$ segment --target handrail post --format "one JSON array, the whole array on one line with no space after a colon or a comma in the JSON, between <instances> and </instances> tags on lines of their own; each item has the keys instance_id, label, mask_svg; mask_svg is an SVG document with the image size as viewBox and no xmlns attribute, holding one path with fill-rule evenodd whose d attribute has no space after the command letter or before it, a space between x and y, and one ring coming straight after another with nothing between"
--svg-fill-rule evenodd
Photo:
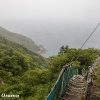
<instances>
[{"instance_id":1,"label":"handrail post","mask_svg":"<svg viewBox=\"0 0 100 100\"><path fill-rule=\"evenodd\" d=\"M61 97L64 87L64 75L65 69L66 71L68 67L70 67L67 63L64 67L63 65L63 69L62 73L63 71L62 76L62 81L61 88L60 95Z\"/></svg>"},{"instance_id":2,"label":"handrail post","mask_svg":"<svg viewBox=\"0 0 100 100\"><path fill-rule=\"evenodd\" d=\"M92 89L91 91L93 84L93 72L92 74L93 71L91 66L89 69L89 70L87 78L87 91L86 100L91 100L91 99Z\"/></svg>"}]
</instances>

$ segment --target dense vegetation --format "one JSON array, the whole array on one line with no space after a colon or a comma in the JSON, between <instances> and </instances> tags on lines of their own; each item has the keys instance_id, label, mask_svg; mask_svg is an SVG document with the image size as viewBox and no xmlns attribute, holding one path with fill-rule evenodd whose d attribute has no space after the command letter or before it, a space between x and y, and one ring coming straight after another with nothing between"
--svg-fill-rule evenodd
<instances>
[{"instance_id":1,"label":"dense vegetation","mask_svg":"<svg viewBox=\"0 0 100 100\"><path fill-rule=\"evenodd\" d=\"M22 46L18 44L11 42L2 37L0 37L0 94L5 93L11 94L10 93L16 94L20 94L21 97L25 99L26 98L32 95L35 98L34 96L40 97L42 96L37 96L41 94L43 97L43 95L40 90L41 90L44 91L44 90L41 89L44 87L50 87L47 85L48 80L46 78L47 75L51 75L47 68L43 68L46 66L45 60L46 59L41 56L28 50ZM36 92L40 92L40 93L37 94ZM38 88L40 89L39 91ZM44 67L42 67L43 65ZM46 79L47 81L45 81Z\"/></svg>"},{"instance_id":2,"label":"dense vegetation","mask_svg":"<svg viewBox=\"0 0 100 100\"><path fill-rule=\"evenodd\" d=\"M11 32L1 27L0 28L0 36L2 36L11 41L19 44L22 45L28 49L34 52L39 53L43 52L46 50L41 46L39 46L33 41L29 38L22 35Z\"/></svg>"},{"instance_id":3,"label":"dense vegetation","mask_svg":"<svg viewBox=\"0 0 100 100\"><path fill-rule=\"evenodd\" d=\"M84 49L82 49L68 48L68 46L64 47L63 45L60 49L60 51L57 56L50 57L49 59L50 63L53 67L53 71L56 72L60 70L61 70L61 66L62 66L67 63L68 64L69 62L72 66L77 67L81 72L82 69L87 70L88 69L88 65L89 67L99 55L99 53L100 51L96 49L92 48Z\"/></svg>"},{"instance_id":4,"label":"dense vegetation","mask_svg":"<svg viewBox=\"0 0 100 100\"><path fill-rule=\"evenodd\" d=\"M87 49L81 49L69 48L67 45L66 47L62 46L58 55L47 58L47 59L35 53L30 51L24 47L20 45L7 40L5 38L1 37L0 38L0 94L4 93L9 94L18 94L20 95L20 99L18 100L45 100L46 97L50 91L52 86L54 85L55 81L57 78L59 73L62 68L62 66L66 64L67 63L69 63L76 67L80 70L83 69L87 70L89 65L91 65L98 56L99 50L91 48Z\"/></svg>"}]
</instances>

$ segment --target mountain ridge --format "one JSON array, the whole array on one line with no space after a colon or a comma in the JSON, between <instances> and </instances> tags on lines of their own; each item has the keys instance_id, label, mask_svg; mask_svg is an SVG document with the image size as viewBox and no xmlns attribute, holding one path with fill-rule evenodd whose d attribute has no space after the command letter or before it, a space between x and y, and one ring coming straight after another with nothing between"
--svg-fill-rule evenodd
<instances>
[{"instance_id":1,"label":"mountain ridge","mask_svg":"<svg viewBox=\"0 0 100 100\"><path fill-rule=\"evenodd\" d=\"M36 44L33 40L28 37L25 36L14 32L11 32L6 29L2 27L0 27L0 35L10 41L13 42L17 43L23 46L31 51L39 54L44 51L44 48L42 48ZM41 50L42 50L42 51L41 52Z\"/></svg>"}]
</instances>

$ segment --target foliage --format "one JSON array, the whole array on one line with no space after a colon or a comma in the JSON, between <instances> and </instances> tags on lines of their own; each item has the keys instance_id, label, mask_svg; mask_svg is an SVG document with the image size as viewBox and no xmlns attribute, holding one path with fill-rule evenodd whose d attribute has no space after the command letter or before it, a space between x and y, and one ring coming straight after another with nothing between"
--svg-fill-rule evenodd
<instances>
[{"instance_id":1,"label":"foliage","mask_svg":"<svg viewBox=\"0 0 100 100\"><path fill-rule=\"evenodd\" d=\"M93 48L83 49L67 48L61 47L60 51L57 56L50 57L49 59L50 63L49 61L50 65L54 68L52 68L54 71L55 73L58 69L58 71L61 70L62 66L66 64L70 64L78 67L78 68L82 67L80 68L87 70L88 68L88 66L90 66L98 56L100 54L98 54L100 51L96 49Z\"/></svg>"},{"instance_id":2,"label":"foliage","mask_svg":"<svg viewBox=\"0 0 100 100\"><path fill-rule=\"evenodd\" d=\"M0 95L1 93L12 94L19 94L20 96L19 100L45 100L47 96L55 82L62 67L67 63L73 64L71 65L74 66L79 69L85 69L87 70L89 65L93 63L97 56L98 56L99 50L91 48L87 49L81 49L69 48L67 45L66 47L62 46L58 55L50 57L47 59L35 53L30 51L24 47L20 45L7 40L4 38L0 36Z\"/></svg>"},{"instance_id":3,"label":"foliage","mask_svg":"<svg viewBox=\"0 0 100 100\"><path fill-rule=\"evenodd\" d=\"M50 85L46 85L50 79L50 71L47 71L49 70L45 68L46 65L45 58L37 54L30 51L24 47L18 44L11 42L7 40L1 36L0 37L0 95L1 93L5 93L12 94L10 93L18 94L22 97L20 98L28 98L30 96L34 96L34 92L36 94L34 91L34 90L36 91L38 87L39 84L42 89L42 85L40 84L43 84L43 86L48 86ZM42 66L44 66L43 68L42 70Z\"/></svg>"}]
</instances>

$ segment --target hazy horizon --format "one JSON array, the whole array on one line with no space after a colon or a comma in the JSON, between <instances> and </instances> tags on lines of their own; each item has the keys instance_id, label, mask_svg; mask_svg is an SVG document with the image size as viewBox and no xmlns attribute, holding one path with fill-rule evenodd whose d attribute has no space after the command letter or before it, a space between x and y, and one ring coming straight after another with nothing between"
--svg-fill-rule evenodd
<instances>
[{"instance_id":1,"label":"hazy horizon","mask_svg":"<svg viewBox=\"0 0 100 100\"><path fill-rule=\"evenodd\" d=\"M79 48L90 33L94 28L100 21L100 15L99 10L100 12L100 5L99 7L100 1L98 0L87 0L61 0L9 0L1 0L0 3L0 26L5 28L9 30L10 31L18 33L26 36L29 37L39 45L40 44L44 46L44 49L45 47L47 51L47 55L53 55L57 53L59 49L62 45L69 45L69 47L74 47ZM85 46L86 47L96 47L96 48L100 47L100 41L99 36L100 38L99 30L100 32L100 26L98 29Z\"/></svg>"}]
</instances>

